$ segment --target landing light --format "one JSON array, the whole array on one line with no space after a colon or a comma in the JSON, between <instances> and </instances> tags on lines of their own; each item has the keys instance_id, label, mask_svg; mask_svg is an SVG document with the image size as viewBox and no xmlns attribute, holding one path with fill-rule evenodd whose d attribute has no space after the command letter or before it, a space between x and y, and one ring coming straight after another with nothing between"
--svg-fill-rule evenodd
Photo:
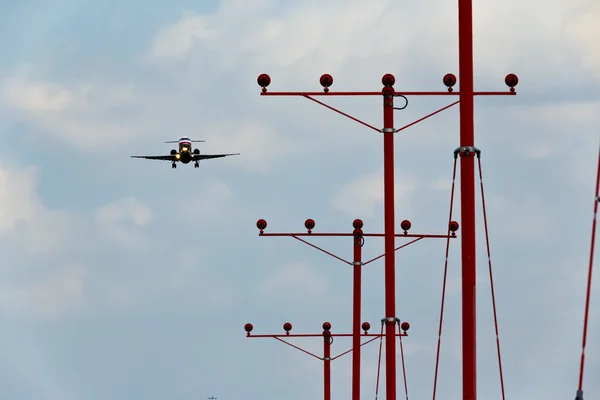
<instances>
[{"instance_id":1,"label":"landing light","mask_svg":"<svg viewBox=\"0 0 600 400\"><path fill-rule=\"evenodd\" d=\"M180 154L176 154L175 158L176 156L176 159L180 159Z\"/></svg>"}]
</instances>

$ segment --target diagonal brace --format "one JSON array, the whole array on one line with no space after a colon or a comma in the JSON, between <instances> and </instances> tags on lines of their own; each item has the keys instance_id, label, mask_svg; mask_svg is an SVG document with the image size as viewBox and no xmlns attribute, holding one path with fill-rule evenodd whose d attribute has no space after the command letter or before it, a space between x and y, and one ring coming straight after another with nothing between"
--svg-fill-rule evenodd
<instances>
[{"instance_id":1,"label":"diagonal brace","mask_svg":"<svg viewBox=\"0 0 600 400\"><path fill-rule=\"evenodd\" d=\"M382 130L371 125L363 121L359 120L359 119L339 110L320 101L315 99L315 98L303 94L303 98L304 97L313 101L323 106L344 116L353 120L354 121L359 123L378 132L382 133Z\"/></svg>"},{"instance_id":2,"label":"diagonal brace","mask_svg":"<svg viewBox=\"0 0 600 400\"><path fill-rule=\"evenodd\" d=\"M338 256L319 247L307 241L296 236L292 235L292 237L316 249L326 254L343 262L349 265L353 265L353 263L346 260Z\"/></svg>"}]
</instances>

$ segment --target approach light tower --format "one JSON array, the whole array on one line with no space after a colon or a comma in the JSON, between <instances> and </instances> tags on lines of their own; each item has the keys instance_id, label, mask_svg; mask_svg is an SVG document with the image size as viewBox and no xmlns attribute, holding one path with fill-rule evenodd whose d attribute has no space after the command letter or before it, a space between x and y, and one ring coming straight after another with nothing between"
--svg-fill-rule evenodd
<instances>
[{"instance_id":1,"label":"approach light tower","mask_svg":"<svg viewBox=\"0 0 600 400\"><path fill-rule=\"evenodd\" d=\"M394 134L460 102L460 144L455 153L460 155L461 224L462 236L461 245L462 267L462 350L463 400L477 400L476 369L476 267L475 226L475 155L479 150L475 147L474 134L474 95L514 95L518 79L515 74L508 74L505 78L506 85L511 89L507 92L474 92L473 65L473 45L472 0L458 0L458 36L460 92L453 92L453 86L458 82L454 74L445 74L443 81L448 88L448 92L396 92L394 88L395 80L393 74L385 74L382 79L383 89L372 92L331 92L329 88L333 82L331 75L326 74L320 77L323 92L268 92L267 88L272 80L265 74L258 76L258 83L262 88L262 96L301 96L309 99L383 134L385 259L385 314L387 323L385 328L386 340L386 400L396 400L396 366L395 323L396 319L395 304L395 227L394 200ZM314 98L316 96L383 96L383 128L377 128L330 106ZM421 96L458 95L459 100L412 123L398 129L394 129L394 97L402 97L406 102L403 108L408 105L408 96Z\"/></svg>"},{"instance_id":2,"label":"approach light tower","mask_svg":"<svg viewBox=\"0 0 600 400\"><path fill-rule=\"evenodd\" d=\"M330 362L352 351L352 400L360 400L361 374L360 362L361 358L361 347L378 338L389 340L390 336L389 332L384 333L384 328L392 327L393 340L398 336L401 356L403 361L402 337L407 335L410 324L397 318L392 321L387 318L381 319L381 334L368 334L371 325L367 322L361 322L361 279L362 269L367 265L382 258L385 253L364 262L362 258L362 249L366 237L374 238L386 236L383 233L363 233L363 220L355 219L352 224L354 230L350 232L323 233L314 231L315 225L314 219L307 219L304 225L307 231L293 233L265 232L267 225L267 220L259 219L255 225L259 230L259 236L272 237L291 237L353 267L352 333L331 333L331 323L324 322L322 334L290 334L292 326L288 321L283 326L286 335L278 334L251 334L253 327L252 323L247 323L244 328L249 338L263 338L267 337L276 339L324 362L324 400L331 400ZM412 239L394 248L394 252L424 239L447 239L447 246L450 240L456 238L456 232L459 228L459 224L455 221L449 220L446 234L422 234L408 233L412 225L409 220L403 220L400 225L403 232L394 236L400 239ZM331 252L308 241L308 237L347 237L352 238L353 248L353 258L351 262ZM323 336L324 340L323 356L320 357L288 342L281 338L304 337L316 337ZM352 348L335 357L331 357L330 338L337 337L352 337ZM405 392L407 396L406 374L403 368ZM363 337L372 337L365 342L361 342ZM379 387L379 371L376 389L376 394ZM399 329L396 334L396 325Z\"/></svg>"},{"instance_id":3,"label":"approach light tower","mask_svg":"<svg viewBox=\"0 0 600 400\"><path fill-rule=\"evenodd\" d=\"M392 74L385 74L382 78L383 87L380 91L354 92L333 92L329 89L333 82L333 77L326 73L319 78L324 91L316 92L270 92L266 89L272 81L268 74L261 74L257 80L263 96L300 96L311 100L378 132L383 134L384 198L385 297L386 377L386 400L396 400L396 358L395 325L397 320L395 306L395 221L394 198L394 134L460 103L460 147L456 149L455 154L460 155L461 182L462 270L463 376L463 400L476 400L476 286L475 239L475 170L474 157L479 150L474 146L473 113L473 95L515 95L518 79L515 74L508 74L504 80L510 90L505 92L473 92L472 54L466 58L461 51L460 74L466 78L462 84L460 92L454 92L453 87L458 81L453 74L446 74L443 79L448 91L420 92L396 92L394 88L395 78ZM315 96L383 96L383 128L378 128L341 111L316 99ZM400 128L394 128L394 110L404 109L408 104L408 96L454 96L460 96L458 100ZM406 102L401 108L394 107L394 97L402 97Z\"/></svg>"}]
</instances>

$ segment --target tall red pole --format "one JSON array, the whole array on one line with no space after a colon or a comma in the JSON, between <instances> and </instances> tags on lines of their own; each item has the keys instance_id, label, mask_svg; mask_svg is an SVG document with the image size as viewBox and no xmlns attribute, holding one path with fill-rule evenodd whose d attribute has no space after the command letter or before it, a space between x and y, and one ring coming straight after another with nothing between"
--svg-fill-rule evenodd
<instances>
[{"instance_id":1,"label":"tall red pole","mask_svg":"<svg viewBox=\"0 0 600 400\"><path fill-rule=\"evenodd\" d=\"M331 345L331 335L329 330L325 330L323 333L324 343L324 396L324 400L331 400L331 353L330 349Z\"/></svg>"},{"instance_id":2,"label":"tall red pole","mask_svg":"<svg viewBox=\"0 0 600 400\"><path fill-rule=\"evenodd\" d=\"M458 0L459 44L459 77L458 81L460 85L460 139L461 153L460 167L462 236L461 240L462 264L462 343L463 361L463 400L476 400L476 269L475 224L475 192L474 131L473 46L472 17L472 0Z\"/></svg>"},{"instance_id":3,"label":"tall red pole","mask_svg":"<svg viewBox=\"0 0 600 400\"><path fill-rule=\"evenodd\" d=\"M362 242L363 240L362 231L359 227L354 230L354 257L353 262L354 266L353 287L353 323L352 336L353 340L352 381L352 400L360 400L360 381L361 341L361 284L362 252Z\"/></svg>"},{"instance_id":4,"label":"tall red pole","mask_svg":"<svg viewBox=\"0 0 600 400\"><path fill-rule=\"evenodd\" d=\"M388 74L383 77L384 87L382 91L383 97L383 112L384 172L384 234L385 264L384 268L385 284L386 350L386 400L396 400L396 351L395 328L396 324L395 307L395 239L394 164L394 107L394 90L392 86L395 80L392 75Z\"/></svg>"}]
</instances>

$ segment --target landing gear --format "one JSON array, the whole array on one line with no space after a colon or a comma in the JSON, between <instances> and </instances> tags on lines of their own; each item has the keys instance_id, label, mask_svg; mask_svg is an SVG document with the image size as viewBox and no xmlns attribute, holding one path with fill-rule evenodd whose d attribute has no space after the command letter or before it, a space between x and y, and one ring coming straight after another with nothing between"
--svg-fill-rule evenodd
<instances>
[{"instance_id":1,"label":"landing gear","mask_svg":"<svg viewBox=\"0 0 600 400\"><path fill-rule=\"evenodd\" d=\"M173 169L177 168L177 166L175 162L173 162L172 165L172 169Z\"/></svg>"},{"instance_id":2,"label":"landing gear","mask_svg":"<svg viewBox=\"0 0 600 400\"><path fill-rule=\"evenodd\" d=\"M195 162L194 166L195 168L199 168L199 163L197 162Z\"/></svg>"}]
</instances>

